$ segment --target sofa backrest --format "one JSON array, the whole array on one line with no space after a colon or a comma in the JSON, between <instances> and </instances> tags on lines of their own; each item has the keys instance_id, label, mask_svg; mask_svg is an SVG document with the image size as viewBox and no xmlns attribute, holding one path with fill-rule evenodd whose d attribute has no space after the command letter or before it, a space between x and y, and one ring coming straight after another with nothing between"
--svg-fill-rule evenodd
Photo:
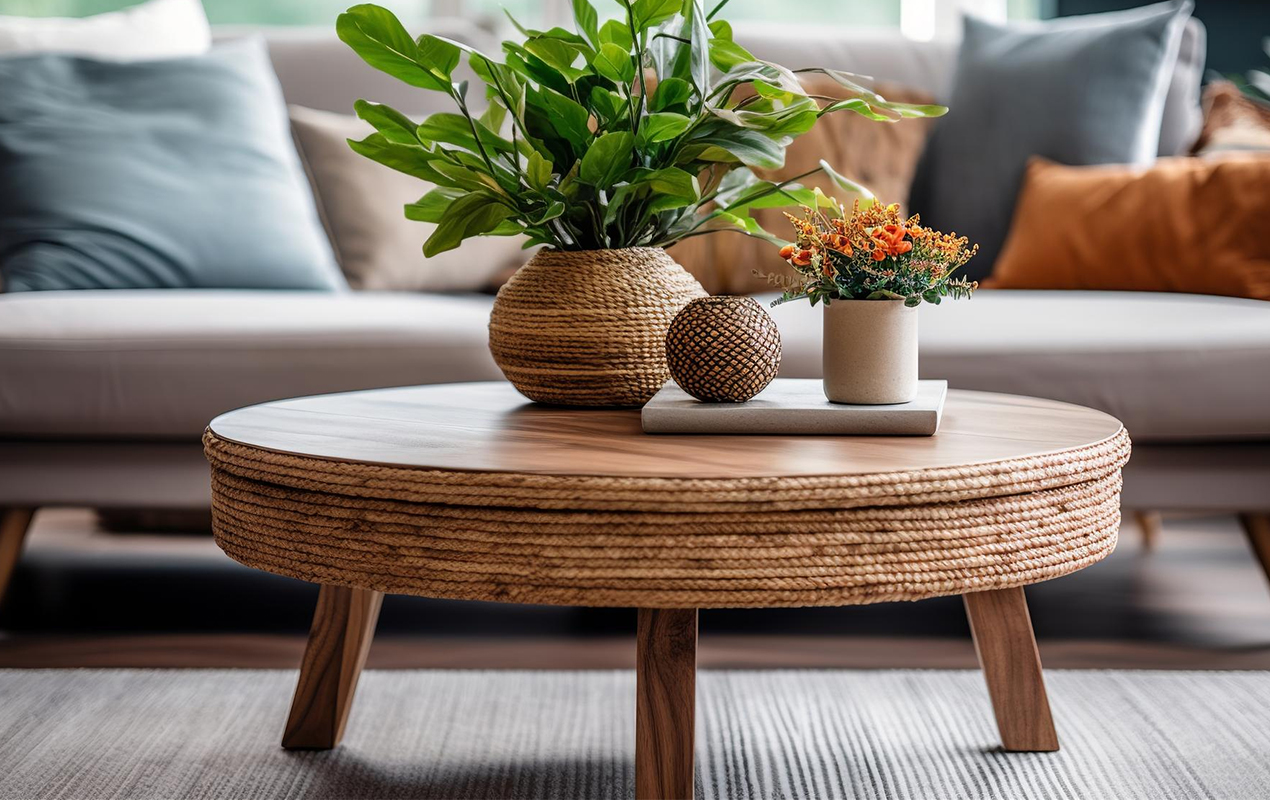
<instances>
[{"instance_id":1,"label":"sofa backrest","mask_svg":"<svg viewBox=\"0 0 1270 800\"><path fill-rule=\"evenodd\" d=\"M442 95L411 87L365 65L348 47L336 38L333 27L253 28L222 26L215 29L215 39L222 40L255 34L264 36L288 103L350 114L354 100L364 97L417 114L451 109L449 100ZM735 38L760 58L793 67L822 66L859 73L943 96L949 87L956 50L956 42L915 42L888 31L862 33L835 31L784 30L766 25L743 24L735 26ZM468 44L499 57L501 38L463 20L440 19L430 22L426 31Z\"/></svg>"},{"instance_id":2,"label":"sofa backrest","mask_svg":"<svg viewBox=\"0 0 1270 800\"><path fill-rule=\"evenodd\" d=\"M794 68L802 66L827 67L869 76L881 81L924 91L943 101L950 95L958 42L946 40L920 42L904 38L898 31L803 27L746 23L734 26L735 39L760 58ZM452 109L446 96L410 87L366 65L335 37L333 26L292 28L217 28L217 40L253 33L264 34L288 103L350 114L355 100L362 97L388 104L414 116ZM1184 153L1197 134L1201 118L1198 80L1205 57L1206 34L1201 22L1191 19L1183 35L1179 68L1166 105L1162 143L1163 154ZM499 37L463 19L430 20L426 31L463 42L491 54L500 54Z\"/></svg>"}]
</instances>

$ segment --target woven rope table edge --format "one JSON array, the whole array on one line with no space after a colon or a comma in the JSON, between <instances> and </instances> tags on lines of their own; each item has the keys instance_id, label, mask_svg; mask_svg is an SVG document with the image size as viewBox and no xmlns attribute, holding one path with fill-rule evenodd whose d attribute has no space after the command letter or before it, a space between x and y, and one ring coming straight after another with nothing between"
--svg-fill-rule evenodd
<instances>
[{"instance_id":1,"label":"woven rope table edge","mask_svg":"<svg viewBox=\"0 0 1270 800\"><path fill-rule=\"evenodd\" d=\"M591 606L690 607L829 606L916 599L1027 585L1088 567L1114 550L1119 523L1120 471L1130 452L1124 429L1108 440L1054 454L955 468L874 475L786 479L639 479L471 472L377 466L289 455L231 442L207 431L204 442L213 470L213 518L217 544L232 558L253 567L307 581L439 598Z\"/></svg>"},{"instance_id":2,"label":"woven rope table edge","mask_svg":"<svg viewBox=\"0 0 1270 800\"><path fill-rule=\"evenodd\" d=\"M510 508L579 510L718 511L731 507L740 510L789 510L813 508L839 508L869 505L914 505L1020 494L1079 483L1120 470L1129 458L1131 444L1122 427L1114 435L1096 443L1052 452L953 467L843 475L737 478L683 478L517 473L389 466L275 452L222 438L208 428L203 437L205 454L212 466L248 478L297 489L311 489L354 497L374 497L424 502L442 500L449 505L502 505Z\"/></svg>"}]
</instances>

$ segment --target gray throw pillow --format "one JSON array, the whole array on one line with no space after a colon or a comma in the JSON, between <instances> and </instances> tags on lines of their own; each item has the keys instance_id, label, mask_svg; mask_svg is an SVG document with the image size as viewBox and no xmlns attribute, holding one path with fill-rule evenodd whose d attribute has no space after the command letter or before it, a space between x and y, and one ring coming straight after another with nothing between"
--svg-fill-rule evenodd
<instances>
[{"instance_id":1,"label":"gray throw pillow","mask_svg":"<svg viewBox=\"0 0 1270 800\"><path fill-rule=\"evenodd\" d=\"M6 291L85 289L196 288L259 288L333 290L345 288L289 134L287 112L262 39L223 44L204 56L155 61L120 63L49 54L0 58L0 271Z\"/></svg>"},{"instance_id":2,"label":"gray throw pillow","mask_svg":"<svg viewBox=\"0 0 1270 800\"><path fill-rule=\"evenodd\" d=\"M1068 165L1152 163L1159 147L1165 98L1177 61L1182 31L1193 6L1188 3L1162 3L1135 10L1021 26L1001 26L967 17L948 114L936 125L918 166L909 206L934 228L961 233L980 245L980 254L966 266L966 276L977 279L987 276L1006 236L1028 158L1038 155Z\"/></svg>"}]
</instances>

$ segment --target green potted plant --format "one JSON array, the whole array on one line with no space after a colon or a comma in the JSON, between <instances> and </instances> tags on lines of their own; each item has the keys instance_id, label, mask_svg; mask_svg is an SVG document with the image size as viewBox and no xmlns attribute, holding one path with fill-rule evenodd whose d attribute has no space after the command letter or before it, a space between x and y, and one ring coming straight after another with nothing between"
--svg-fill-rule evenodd
<instances>
[{"instance_id":1,"label":"green potted plant","mask_svg":"<svg viewBox=\"0 0 1270 800\"><path fill-rule=\"evenodd\" d=\"M796 242L781 247L780 254L794 269L798 277L768 276L786 290L776 304L802 298L824 305L823 356L824 392L831 402L854 404L892 404L913 401L918 387L918 306L924 302L939 304L944 297L969 298L978 284L953 274L978 252L967 239L921 226L919 216L903 217L898 204L884 205L870 198L855 202L850 213L838 205L831 216L810 208L802 219L788 215L796 231Z\"/></svg>"},{"instance_id":2,"label":"green potted plant","mask_svg":"<svg viewBox=\"0 0 1270 800\"><path fill-rule=\"evenodd\" d=\"M818 204L828 199L795 183L762 181L748 169L780 167L787 146L825 114L848 110L880 121L943 114L943 107L891 103L844 72L815 68L843 86L842 99L808 97L795 71L758 59L733 41L731 26L717 16L727 0L707 12L701 0L618 0L618 17L603 22L589 0L572 0L576 29L531 30L517 24L522 38L504 43L501 60L431 34L413 38L391 12L374 5L357 5L338 17L337 34L369 64L415 87L449 95L459 113L439 113L417 123L392 108L361 100L355 111L377 131L351 145L358 153L434 185L404 212L409 218L437 224L424 246L426 257L451 249L470 236L524 234L528 246L545 245L500 291L490 318L490 350L505 375L527 398L552 403L599 406L641 405L668 380L663 341L674 313L705 291L663 249L685 238L726 230L772 239L749 214L752 208ZM478 89L453 76L464 57L480 83Z\"/></svg>"}]
</instances>

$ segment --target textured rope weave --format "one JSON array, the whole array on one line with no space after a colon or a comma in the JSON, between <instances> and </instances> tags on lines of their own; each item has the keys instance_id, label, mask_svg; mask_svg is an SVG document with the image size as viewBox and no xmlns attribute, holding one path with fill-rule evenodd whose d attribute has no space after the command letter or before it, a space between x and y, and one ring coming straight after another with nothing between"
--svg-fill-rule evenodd
<instances>
[{"instance_id":1,"label":"textured rope weave","mask_svg":"<svg viewBox=\"0 0 1270 800\"><path fill-rule=\"evenodd\" d=\"M524 395L539 402L588 406L633 406L643 404L670 379L665 360L665 337L673 316L691 300L706 295L699 283L660 248L627 249L573 252L541 250L500 289L490 317L490 352L508 380Z\"/></svg>"},{"instance_id":2,"label":"textured rope weave","mask_svg":"<svg viewBox=\"0 0 1270 800\"><path fill-rule=\"evenodd\" d=\"M1057 453L963 467L862 475L727 480L538 475L397 468L284 455L224 440L209 431L203 441L213 468L213 515L217 542L227 554L245 564L308 581L446 598L599 606L700 607L836 605L905 600L1028 584L1070 573L1104 558L1114 547L1119 523L1120 470L1129 455L1129 441L1123 430L1106 441Z\"/></svg>"}]
</instances>

